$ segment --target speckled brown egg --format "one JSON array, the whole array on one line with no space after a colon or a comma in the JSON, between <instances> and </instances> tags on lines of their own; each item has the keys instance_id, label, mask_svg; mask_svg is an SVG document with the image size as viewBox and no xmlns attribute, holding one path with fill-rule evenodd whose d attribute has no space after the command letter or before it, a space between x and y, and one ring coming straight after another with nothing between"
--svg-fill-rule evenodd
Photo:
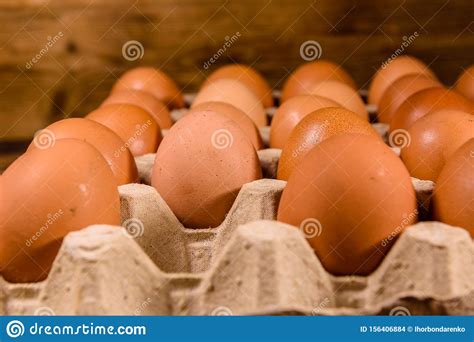
<instances>
[{"instance_id":1,"label":"speckled brown egg","mask_svg":"<svg viewBox=\"0 0 474 342\"><path fill-rule=\"evenodd\" d=\"M138 156L149 153L155 153L162 139L160 128L152 116L147 111L137 106L129 104L111 104L99 108L88 114L86 118L101 123L113 131L125 142L125 146L131 151L134 156Z\"/></svg>"},{"instance_id":2,"label":"speckled brown egg","mask_svg":"<svg viewBox=\"0 0 474 342\"><path fill-rule=\"evenodd\" d=\"M117 181L118 185L137 182L138 180L138 173L134 158L130 151L126 148L123 140L114 131L99 123L91 120L79 118L72 118L54 122L44 130L39 132L35 140L30 146L30 148L36 148L41 139L41 135L48 135L53 139L57 140L70 138L84 141L95 147L102 155L110 167Z\"/></svg>"},{"instance_id":3,"label":"speckled brown egg","mask_svg":"<svg viewBox=\"0 0 474 342\"><path fill-rule=\"evenodd\" d=\"M347 71L341 66L330 61L322 60L318 60L312 62L306 63L298 67L285 82L283 86L281 99L283 102L294 96L306 94L318 83L333 80L343 83L354 90L358 89L356 84Z\"/></svg>"},{"instance_id":4,"label":"speckled brown egg","mask_svg":"<svg viewBox=\"0 0 474 342\"><path fill-rule=\"evenodd\" d=\"M101 106L112 104L131 104L142 108L151 114L157 122L161 129L169 129L173 124L170 113L167 107L153 95L144 91L134 90L124 90L120 91L117 91L113 93L103 102Z\"/></svg>"},{"instance_id":5,"label":"speckled brown egg","mask_svg":"<svg viewBox=\"0 0 474 342\"><path fill-rule=\"evenodd\" d=\"M337 275L367 275L376 269L398 235L408 226L417 221L417 207L416 198L409 174L401 161L388 146L378 139L363 135L351 134L344 134L327 139L313 148L296 168L284 189L278 209L278 220L300 228L325 268L330 272Z\"/></svg>"},{"instance_id":6,"label":"speckled brown egg","mask_svg":"<svg viewBox=\"0 0 474 342\"><path fill-rule=\"evenodd\" d=\"M399 106L409 97L419 91L425 89L437 87L442 87L438 80L424 74L409 74L399 78L388 87L382 96L380 100L377 114L377 118L379 122L385 123L389 124Z\"/></svg>"},{"instance_id":7,"label":"speckled brown egg","mask_svg":"<svg viewBox=\"0 0 474 342\"><path fill-rule=\"evenodd\" d=\"M403 55L384 63L383 63L374 76L370 84L368 94L368 103L378 105L385 91L399 78L408 74L424 74L431 77L436 78L435 74L431 71L427 65L420 60L412 56Z\"/></svg>"},{"instance_id":8,"label":"speckled brown egg","mask_svg":"<svg viewBox=\"0 0 474 342\"><path fill-rule=\"evenodd\" d=\"M259 99L255 96L251 90L242 83L238 81L230 79L221 79L210 83L199 91L191 107L192 108L204 102L222 102L230 104L241 110L250 117L257 127L262 127L267 125L267 117L263 106Z\"/></svg>"},{"instance_id":9,"label":"speckled brown egg","mask_svg":"<svg viewBox=\"0 0 474 342\"><path fill-rule=\"evenodd\" d=\"M163 140L157 153L152 174L152 184L157 190L183 225L189 228L204 228L215 227L221 224L232 205L242 186L247 183L262 177L260 165L256 151L245 133L232 119L209 110L193 112L179 120L170 130Z\"/></svg>"},{"instance_id":10,"label":"speckled brown egg","mask_svg":"<svg viewBox=\"0 0 474 342\"><path fill-rule=\"evenodd\" d=\"M474 65L471 65L471 66L464 70L462 74L461 74L456 82L454 89L461 94L472 101L474 101Z\"/></svg>"},{"instance_id":11,"label":"speckled brown egg","mask_svg":"<svg viewBox=\"0 0 474 342\"><path fill-rule=\"evenodd\" d=\"M300 96L295 96L284 102L276 111L271 122L270 137L270 147L282 149L292 131L301 120L307 115L312 112L322 108L341 106L336 102L327 98L315 95L298 95Z\"/></svg>"},{"instance_id":12,"label":"speckled brown egg","mask_svg":"<svg viewBox=\"0 0 474 342\"><path fill-rule=\"evenodd\" d=\"M401 157L407 168L412 176L420 179L436 181L438 176L446 162L457 149L470 139L474 137L474 115L460 111L450 110L443 110L428 114L414 123L407 132L408 137L406 146L401 149Z\"/></svg>"},{"instance_id":13,"label":"speckled brown egg","mask_svg":"<svg viewBox=\"0 0 474 342\"><path fill-rule=\"evenodd\" d=\"M367 121L369 120L369 116L366 108L364 103L359 95L356 91L345 84L341 83L337 81L325 81L317 84L309 90L308 94L316 95L328 98L338 103L343 107L357 114L362 118Z\"/></svg>"},{"instance_id":14,"label":"speckled brown egg","mask_svg":"<svg viewBox=\"0 0 474 342\"><path fill-rule=\"evenodd\" d=\"M381 139L378 134L367 121L361 119L358 115L343 108L337 107L329 107L320 109L305 116L298 125L294 128L282 151L278 166L277 178L283 180L288 180L295 167L304 159L308 152L318 144L327 139L337 135L351 133L369 135L376 139Z\"/></svg>"},{"instance_id":15,"label":"speckled brown egg","mask_svg":"<svg viewBox=\"0 0 474 342\"><path fill-rule=\"evenodd\" d=\"M472 113L474 113L474 104L462 96L453 91L441 88L428 88L420 91L408 97L400 107L396 111L390 124L390 131L392 132L399 129L407 130L419 119L431 112L442 110L457 110Z\"/></svg>"},{"instance_id":16,"label":"speckled brown egg","mask_svg":"<svg viewBox=\"0 0 474 342\"><path fill-rule=\"evenodd\" d=\"M220 79L233 79L244 83L262 103L264 107L269 107L273 106L272 90L269 84L259 72L253 68L249 66L241 64L231 64L219 68L210 74L204 83L203 86Z\"/></svg>"},{"instance_id":17,"label":"speckled brown egg","mask_svg":"<svg viewBox=\"0 0 474 342\"><path fill-rule=\"evenodd\" d=\"M188 113L206 110L213 111L217 113L225 116L235 121L238 125L244 132L250 140L255 149L258 150L263 148L263 143L258 129L255 125L253 121L243 112L239 109L227 103L221 102L204 102L193 107Z\"/></svg>"},{"instance_id":18,"label":"speckled brown egg","mask_svg":"<svg viewBox=\"0 0 474 342\"><path fill-rule=\"evenodd\" d=\"M183 97L176 83L166 74L161 70L150 67L137 67L126 72L119 78L113 87L112 93L125 90L139 90L147 92L155 96L158 100L167 105L170 109L177 108L183 108L185 105Z\"/></svg>"},{"instance_id":19,"label":"speckled brown egg","mask_svg":"<svg viewBox=\"0 0 474 342\"><path fill-rule=\"evenodd\" d=\"M454 226L465 228L474 239L474 138L469 140L465 143L450 156L441 171L437 179L436 185L432 199L432 211L434 219L448 224Z\"/></svg>"},{"instance_id":20,"label":"speckled brown egg","mask_svg":"<svg viewBox=\"0 0 474 342\"><path fill-rule=\"evenodd\" d=\"M93 224L120 225L120 203L116 180L108 164L97 149L86 142L74 139L59 139L48 145L39 144L16 160L3 174L3 191L5 200L2 204L3 219L0 223L0 268L2 276L10 282L35 282L45 279L48 274L63 239L69 232L76 231Z\"/></svg>"}]
</instances>

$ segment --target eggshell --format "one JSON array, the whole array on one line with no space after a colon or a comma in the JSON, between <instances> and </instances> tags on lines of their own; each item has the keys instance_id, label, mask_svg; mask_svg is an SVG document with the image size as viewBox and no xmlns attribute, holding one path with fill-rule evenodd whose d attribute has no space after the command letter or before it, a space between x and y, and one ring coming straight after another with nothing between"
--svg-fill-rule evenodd
<instances>
[{"instance_id":1,"label":"eggshell","mask_svg":"<svg viewBox=\"0 0 474 342\"><path fill-rule=\"evenodd\" d=\"M474 65L472 65L468 68L461 74L456 82L454 89L461 94L472 101L474 101Z\"/></svg>"},{"instance_id":2,"label":"eggshell","mask_svg":"<svg viewBox=\"0 0 474 342\"><path fill-rule=\"evenodd\" d=\"M119 78L113 87L112 93L125 90L139 90L147 92L153 95L160 101L167 105L170 109L177 108L183 108L185 105L183 97L176 83L167 75L161 70L150 67L137 67L126 72Z\"/></svg>"},{"instance_id":3,"label":"eggshell","mask_svg":"<svg viewBox=\"0 0 474 342\"><path fill-rule=\"evenodd\" d=\"M292 132L283 149L278 166L277 174L277 178L283 180L287 180L295 168L305 157L312 148L323 141L331 137L342 134L352 133L369 135L377 139L381 139L378 134L367 121L361 119L358 115L343 108L333 107L320 109L305 116Z\"/></svg>"},{"instance_id":4,"label":"eggshell","mask_svg":"<svg viewBox=\"0 0 474 342\"><path fill-rule=\"evenodd\" d=\"M130 151L126 148L123 140L114 131L99 123L91 120L79 118L72 118L58 121L45 128L45 130L40 132L34 142L30 145L29 150L37 147L41 134L49 134L51 138L55 140L71 138L84 141L95 147L101 154L107 162L111 169L119 185L136 182L138 181L138 173L134 158Z\"/></svg>"},{"instance_id":5,"label":"eggshell","mask_svg":"<svg viewBox=\"0 0 474 342\"><path fill-rule=\"evenodd\" d=\"M263 144L261 136L258 129L255 125L253 121L243 112L239 109L234 106L227 103L221 102L204 102L199 104L192 108L189 112L190 113L198 111L203 111L207 110L212 111L225 116L233 120L244 132L250 140L255 149L258 150L263 148Z\"/></svg>"},{"instance_id":6,"label":"eggshell","mask_svg":"<svg viewBox=\"0 0 474 342\"><path fill-rule=\"evenodd\" d=\"M415 73L416 74L423 74L431 77L436 78L435 74L431 71L427 65L418 59L414 57L406 55L402 55L392 60L387 64L382 64L374 76L369 87L368 96L368 103L378 105L382 96L389 87L399 78L406 75Z\"/></svg>"},{"instance_id":7,"label":"eggshell","mask_svg":"<svg viewBox=\"0 0 474 342\"><path fill-rule=\"evenodd\" d=\"M252 121L259 127L267 126L267 117L263 106L259 99L242 83L238 81L230 79L221 79L210 83L199 91L191 107L192 108L204 102L222 102L230 104L241 110L252 119Z\"/></svg>"},{"instance_id":8,"label":"eggshell","mask_svg":"<svg viewBox=\"0 0 474 342\"><path fill-rule=\"evenodd\" d=\"M354 90L348 86L344 84L337 81L325 81L317 84L309 90L308 94L316 95L328 98L340 104L345 108L359 115L368 122L369 116L366 108L364 103L358 93Z\"/></svg>"},{"instance_id":9,"label":"eggshell","mask_svg":"<svg viewBox=\"0 0 474 342\"><path fill-rule=\"evenodd\" d=\"M408 131L409 144L401 149L401 157L407 168L412 176L420 179L436 181L437 177L446 162L454 152L457 149L470 139L474 137L474 116L468 113L452 110L441 110L425 116L414 123Z\"/></svg>"},{"instance_id":10,"label":"eggshell","mask_svg":"<svg viewBox=\"0 0 474 342\"><path fill-rule=\"evenodd\" d=\"M474 113L474 105L467 99L453 91L441 88L428 88L420 91L408 97L400 107L396 111L390 124L390 131L402 129L407 130L419 119L431 112L442 110L455 110Z\"/></svg>"},{"instance_id":11,"label":"eggshell","mask_svg":"<svg viewBox=\"0 0 474 342\"><path fill-rule=\"evenodd\" d=\"M474 239L474 138L469 140L453 153L447 161L438 176L431 203L433 215L436 220L452 225L465 228Z\"/></svg>"},{"instance_id":12,"label":"eggshell","mask_svg":"<svg viewBox=\"0 0 474 342\"><path fill-rule=\"evenodd\" d=\"M141 108L130 104L111 104L99 108L88 114L86 118L93 120L102 124L114 131L125 143L125 147L129 148L134 156L138 156L149 153L155 153L162 139L160 128L152 116L148 112Z\"/></svg>"},{"instance_id":13,"label":"eggshell","mask_svg":"<svg viewBox=\"0 0 474 342\"><path fill-rule=\"evenodd\" d=\"M2 276L9 282L33 282L45 279L49 271L63 239L68 232L76 231L93 224L101 224L120 225L120 201L115 178L109 166L98 150L86 142L74 139L58 139L52 146L32 149L16 160L2 175L5 200L2 204L2 217L7 219L0 221L0 268Z\"/></svg>"},{"instance_id":14,"label":"eggshell","mask_svg":"<svg viewBox=\"0 0 474 342\"><path fill-rule=\"evenodd\" d=\"M273 106L272 90L269 84L259 72L250 66L239 64L231 64L219 68L210 74L202 86L205 86L214 81L222 79L233 79L244 83L262 103L264 107L269 107Z\"/></svg>"},{"instance_id":15,"label":"eggshell","mask_svg":"<svg viewBox=\"0 0 474 342\"><path fill-rule=\"evenodd\" d=\"M270 137L270 148L282 148L289 137L291 132L304 117L310 113L319 109L327 107L336 107L341 106L337 102L327 98L315 95L298 95L300 96L295 96L284 102L276 111L271 122Z\"/></svg>"},{"instance_id":16,"label":"eggshell","mask_svg":"<svg viewBox=\"0 0 474 342\"><path fill-rule=\"evenodd\" d=\"M144 91L134 90L123 90L121 91L117 91L113 93L103 102L101 106L112 104L130 104L135 105L145 110L150 113L162 129L169 129L173 124L170 113L167 107L154 96Z\"/></svg>"},{"instance_id":17,"label":"eggshell","mask_svg":"<svg viewBox=\"0 0 474 342\"><path fill-rule=\"evenodd\" d=\"M347 71L341 66L330 61L320 60L306 63L298 67L285 82L283 86L281 99L283 102L294 96L306 94L318 83L330 80L334 80L345 84L352 89L357 90L357 85Z\"/></svg>"},{"instance_id":18,"label":"eggshell","mask_svg":"<svg viewBox=\"0 0 474 342\"><path fill-rule=\"evenodd\" d=\"M432 77L421 74L409 74L399 78L390 85L381 97L379 104L377 115L378 121L384 123L390 123L397 109L408 97L421 90L429 88L442 87L438 80Z\"/></svg>"},{"instance_id":19,"label":"eggshell","mask_svg":"<svg viewBox=\"0 0 474 342\"><path fill-rule=\"evenodd\" d=\"M368 136L353 134L344 134L327 139L313 148L296 168L290 177L282 195L278 211L278 220L299 227L316 253L325 268L330 272L337 275L367 275L376 269L393 242L406 226L413 224L417 219L417 207L416 198L409 174L400 159L382 141Z\"/></svg>"},{"instance_id":20,"label":"eggshell","mask_svg":"<svg viewBox=\"0 0 474 342\"><path fill-rule=\"evenodd\" d=\"M164 139L157 153L152 174L152 184L157 190L181 222L188 228L201 228L216 227L224 220L225 216L231 207L242 185L262 177L261 170L258 157L254 148L245 134L233 120L210 110L192 112L179 120L170 130Z\"/></svg>"}]
</instances>

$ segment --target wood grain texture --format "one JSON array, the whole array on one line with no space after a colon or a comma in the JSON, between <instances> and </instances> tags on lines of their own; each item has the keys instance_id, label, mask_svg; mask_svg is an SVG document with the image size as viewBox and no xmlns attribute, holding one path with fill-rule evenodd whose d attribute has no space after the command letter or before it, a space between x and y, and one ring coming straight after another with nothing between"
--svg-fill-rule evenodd
<instances>
[{"instance_id":1,"label":"wood grain texture","mask_svg":"<svg viewBox=\"0 0 474 342\"><path fill-rule=\"evenodd\" d=\"M430 64L442 80L450 85L463 68L473 62L474 41L472 33L472 0L345 1L307 0L176 1L72 0L33 1L3 0L0 4L0 21L3 27L0 31L0 141L30 139L36 131L56 120L69 116L83 116L96 107L106 96L116 78L127 69L140 65L153 65L161 68L171 75L186 92L196 90L205 77L212 69L229 62L240 62L252 65L262 72L274 87L278 88L289 73L303 61L299 51L301 44L308 40L318 41L322 48L322 57L340 63L354 76L360 87L366 87L375 70L402 44L403 37L418 32L420 36L405 50ZM127 61L122 54L122 46L129 40L138 40L144 47L144 57L136 61ZM230 37L240 31L240 37L207 71L202 65L224 45L226 37ZM55 43L44 52L46 44L51 41ZM37 61L32 63L33 58L38 55Z\"/></svg>"}]
</instances>

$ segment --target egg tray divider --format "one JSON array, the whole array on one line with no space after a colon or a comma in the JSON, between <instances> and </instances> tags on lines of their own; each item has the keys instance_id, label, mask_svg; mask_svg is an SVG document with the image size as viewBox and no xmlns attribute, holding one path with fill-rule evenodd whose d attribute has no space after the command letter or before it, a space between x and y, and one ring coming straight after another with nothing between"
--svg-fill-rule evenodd
<instances>
[{"instance_id":1,"label":"egg tray divider","mask_svg":"<svg viewBox=\"0 0 474 342\"><path fill-rule=\"evenodd\" d=\"M137 223L138 230L101 225L92 226L70 234L66 237L47 280L33 284L10 284L0 278L0 315L16 315L46 313L73 315L244 315L284 314L299 315L364 315L389 314L392 309L399 306L413 315L420 314L474 315L474 244L467 231L437 222L422 222L407 228L395 244L376 271L367 277L357 276L336 277L326 272L298 228L275 221L278 204L285 182L273 179L262 179L244 185L223 223L218 228L197 230L184 228L155 189L145 184L130 184L119 187L122 220ZM427 206L434 183L413 179L421 212ZM269 174L276 169L280 150L269 149L258 151L264 172ZM140 174L145 182L149 181L154 155L147 155L136 159Z\"/></svg>"}]
</instances>

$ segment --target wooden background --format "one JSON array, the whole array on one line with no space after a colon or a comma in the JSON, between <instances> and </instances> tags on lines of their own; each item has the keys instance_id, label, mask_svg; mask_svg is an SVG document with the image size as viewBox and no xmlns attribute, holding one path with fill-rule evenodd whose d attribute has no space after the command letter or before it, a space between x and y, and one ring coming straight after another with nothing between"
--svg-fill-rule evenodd
<instances>
[{"instance_id":1,"label":"wooden background","mask_svg":"<svg viewBox=\"0 0 474 342\"><path fill-rule=\"evenodd\" d=\"M300 45L307 40L316 40L322 46L322 58L339 62L352 74L361 88L366 88L373 73L402 43L403 37L418 32L419 36L405 51L428 62L445 84L451 84L462 70L473 62L474 47L472 14L474 9L473 0L340 1L328 0L242 0L238 1L184 0L127 1L121 0L0 0L0 151L3 165L25 147L35 132L53 121L69 116L83 116L93 109L105 98L115 79L125 70L140 65L153 65L161 68L171 75L185 91L194 91L212 69L229 62L239 62L251 64L263 73L274 87L278 88L287 75L298 65L304 62L299 53ZM144 56L136 61L127 61L122 54L122 46L129 40L138 40L144 47ZM202 65L237 31L241 36L207 71ZM28 69L27 64L44 48L48 41L58 35L62 36Z\"/></svg>"}]
</instances>

